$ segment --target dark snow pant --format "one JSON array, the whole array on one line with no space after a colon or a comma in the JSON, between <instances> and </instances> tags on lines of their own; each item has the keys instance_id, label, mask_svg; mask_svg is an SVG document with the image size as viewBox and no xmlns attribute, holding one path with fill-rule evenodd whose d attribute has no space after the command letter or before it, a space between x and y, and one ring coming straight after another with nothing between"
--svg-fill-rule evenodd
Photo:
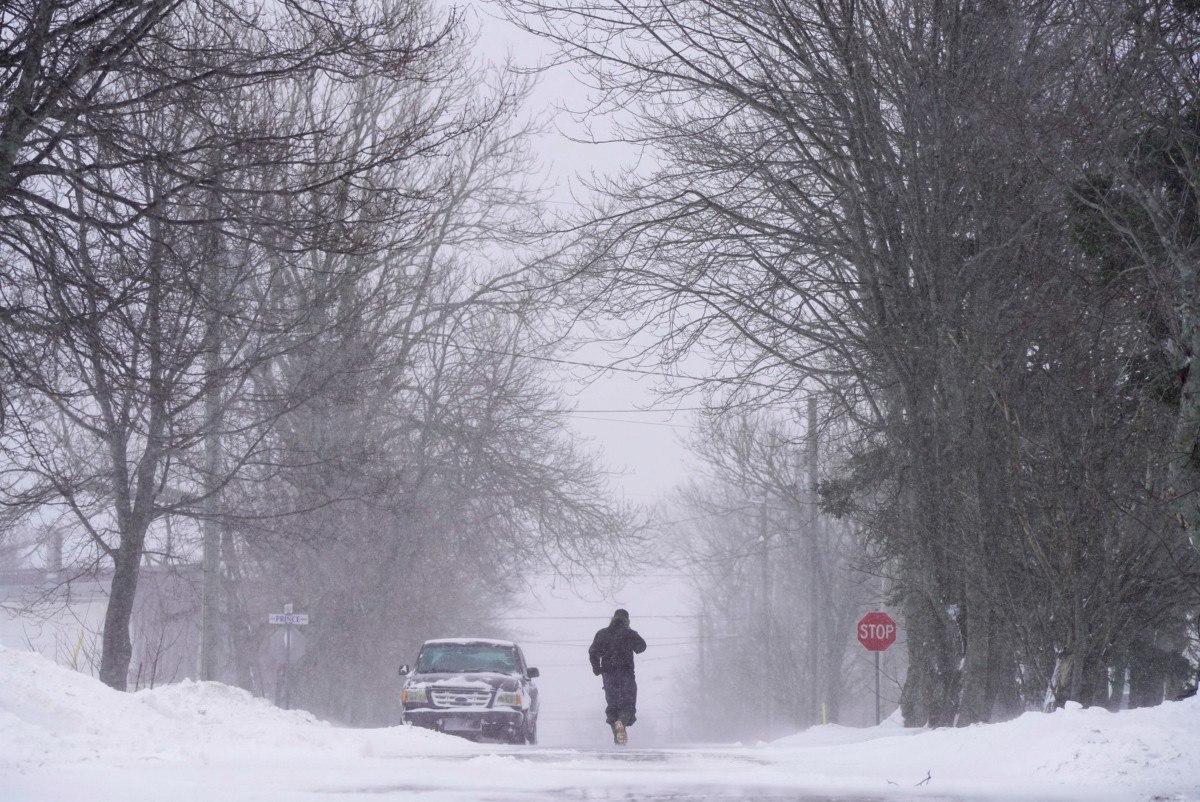
<instances>
[{"instance_id":1,"label":"dark snow pant","mask_svg":"<svg viewBox=\"0 0 1200 802\"><path fill-rule=\"evenodd\" d=\"M630 668L610 671L603 673L603 684L606 700L606 721L610 726L619 719L627 726L633 724L636 719L636 709L637 687L634 670Z\"/></svg>"}]
</instances>

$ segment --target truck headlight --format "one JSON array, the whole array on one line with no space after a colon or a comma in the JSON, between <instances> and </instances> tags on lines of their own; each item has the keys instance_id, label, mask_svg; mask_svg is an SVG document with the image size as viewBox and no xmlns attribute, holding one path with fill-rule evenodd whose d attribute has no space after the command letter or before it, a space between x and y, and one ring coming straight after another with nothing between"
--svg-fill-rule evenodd
<instances>
[{"instance_id":1,"label":"truck headlight","mask_svg":"<svg viewBox=\"0 0 1200 802\"><path fill-rule=\"evenodd\" d=\"M403 687L402 694L402 702L407 704L410 703L428 703L428 696L426 688L422 686Z\"/></svg>"},{"instance_id":2,"label":"truck headlight","mask_svg":"<svg viewBox=\"0 0 1200 802\"><path fill-rule=\"evenodd\" d=\"M498 691L494 701L494 706L501 706L522 707L522 696L520 692L502 691Z\"/></svg>"}]
</instances>

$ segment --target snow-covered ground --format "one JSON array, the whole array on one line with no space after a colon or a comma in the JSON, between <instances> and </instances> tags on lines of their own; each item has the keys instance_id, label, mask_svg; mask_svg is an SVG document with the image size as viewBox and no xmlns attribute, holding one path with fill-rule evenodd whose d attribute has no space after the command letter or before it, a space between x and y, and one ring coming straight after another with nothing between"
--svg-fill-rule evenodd
<instances>
[{"instance_id":1,"label":"snow-covered ground","mask_svg":"<svg viewBox=\"0 0 1200 802\"><path fill-rule=\"evenodd\" d=\"M1027 714L1012 722L956 730L912 731L891 723L864 729L823 726L768 744L637 750L637 727L630 749L558 749L477 744L408 727L369 730L337 728L298 711L283 711L240 690L213 683L189 683L130 694L118 693L35 654L0 647L0 798L3 802L190 800L280 802L364 799L418 799L424 802L577 799L819 798L1050 800L1200 800L1200 699L1114 714L1099 710L1070 709L1050 714Z\"/></svg>"}]
</instances>

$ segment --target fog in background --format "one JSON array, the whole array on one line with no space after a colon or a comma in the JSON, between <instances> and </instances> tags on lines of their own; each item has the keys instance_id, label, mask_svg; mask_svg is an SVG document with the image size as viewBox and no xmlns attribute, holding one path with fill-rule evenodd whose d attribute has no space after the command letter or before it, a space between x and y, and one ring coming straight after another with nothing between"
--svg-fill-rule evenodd
<instances>
[{"instance_id":1,"label":"fog in background","mask_svg":"<svg viewBox=\"0 0 1200 802\"><path fill-rule=\"evenodd\" d=\"M1200 636L1200 371L1190 370L1200 347L1200 41L1194 4L1168 0L1038 4L645 2L501 0L491 3L193 0L187 3L37 0L8 11L0 78L0 569L1 639L130 691L191 679L225 682L345 726L395 726L402 665L431 637L513 637L540 671L542 744L606 744L601 683L589 670L586 645L619 606L645 638L635 742L757 741L827 722L859 727L893 714L907 726L962 726L1075 703L1112 708L1149 706L1196 688ZM878 654L858 643L856 622L873 610L899 622L897 641ZM285 629L267 618L288 609L308 621Z\"/></svg>"}]
</instances>

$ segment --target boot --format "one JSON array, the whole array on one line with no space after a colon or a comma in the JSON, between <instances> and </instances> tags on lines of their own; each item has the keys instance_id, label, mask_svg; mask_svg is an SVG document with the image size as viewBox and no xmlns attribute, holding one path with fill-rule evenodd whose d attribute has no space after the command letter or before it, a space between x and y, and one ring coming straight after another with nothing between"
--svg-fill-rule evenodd
<instances>
[{"instance_id":1,"label":"boot","mask_svg":"<svg viewBox=\"0 0 1200 802\"><path fill-rule=\"evenodd\" d=\"M627 742L627 732L624 723L618 719L617 721L613 722L612 727L614 734L614 742L618 745L625 745Z\"/></svg>"}]
</instances>

